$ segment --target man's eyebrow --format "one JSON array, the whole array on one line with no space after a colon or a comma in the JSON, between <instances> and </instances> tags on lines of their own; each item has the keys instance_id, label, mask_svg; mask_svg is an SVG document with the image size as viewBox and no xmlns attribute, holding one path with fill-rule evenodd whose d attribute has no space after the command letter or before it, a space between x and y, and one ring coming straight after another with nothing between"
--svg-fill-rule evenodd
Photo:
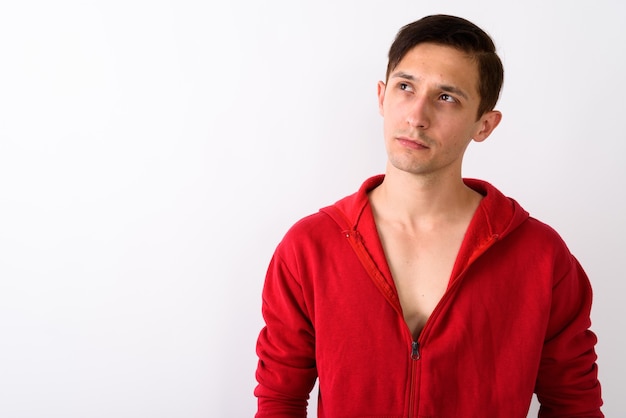
<instances>
[{"instance_id":1,"label":"man's eyebrow","mask_svg":"<svg viewBox=\"0 0 626 418\"><path fill-rule=\"evenodd\" d=\"M460 96L467 100L469 99L467 95L464 91L454 86L448 85L439 85L438 87L442 90L446 92L452 93Z\"/></svg>"},{"instance_id":2,"label":"man's eyebrow","mask_svg":"<svg viewBox=\"0 0 626 418\"><path fill-rule=\"evenodd\" d=\"M390 78L401 78L406 79L411 81L415 81L416 79L413 75L402 72L395 72L397 73L393 73Z\"/></svg>"},{"instance_id":3,"label":"man's eyebrow","mask_svg":"<svg viewBox=\"0 0 626 418\"><path fill-rule=\"evenodd\" d=\"M452 85L441 84L436 87L442 90L449 93L455 94L469 101L468 95L461 89ZM400 71L392 74L389 78L401 78L410 81L416 81L417 79L416 77L410 74Z\"/></svg>"}]
</instances>

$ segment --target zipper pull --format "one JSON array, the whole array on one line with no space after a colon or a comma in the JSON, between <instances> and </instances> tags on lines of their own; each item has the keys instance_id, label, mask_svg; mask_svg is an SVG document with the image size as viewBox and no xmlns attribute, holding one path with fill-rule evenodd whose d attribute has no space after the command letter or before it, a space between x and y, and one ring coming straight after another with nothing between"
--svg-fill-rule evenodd
<instances>
[{"instance_id":1,"label":"zipper pull","mask_svg":"<svg viewBox=\"0 0 626 418\"><path fill-rule=\"evenodd\" d=\"M411 359L414 360L420 360L419 345L417 341L412 341Z\"/></svg>"}]
</instances>

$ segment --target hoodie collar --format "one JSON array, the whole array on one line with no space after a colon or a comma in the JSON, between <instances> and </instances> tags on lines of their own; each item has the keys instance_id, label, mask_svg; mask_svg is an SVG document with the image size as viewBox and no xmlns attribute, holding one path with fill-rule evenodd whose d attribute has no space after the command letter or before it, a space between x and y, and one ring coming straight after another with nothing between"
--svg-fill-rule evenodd
<instances>
[{"instance_id":1,"label":"hoodie collar","mask_svg":"<svg viewBox=\"0 0 626 418\"><path fill-rule=\"evenodd\" d=\"M483 196L480 203L468 228L467 234L476 234L489 237L494 236L500 238L507 235L529 217L528 213L513 199L506 196L491 184L485 181L471 178L462 179L465 184ZM358 229L364 210L369 209L369 202L368 193L382 183L385 174L380 174L367 179L356 193L342 199L335 204L344 214L353 229Z\"/></svg>"}]
</instances>

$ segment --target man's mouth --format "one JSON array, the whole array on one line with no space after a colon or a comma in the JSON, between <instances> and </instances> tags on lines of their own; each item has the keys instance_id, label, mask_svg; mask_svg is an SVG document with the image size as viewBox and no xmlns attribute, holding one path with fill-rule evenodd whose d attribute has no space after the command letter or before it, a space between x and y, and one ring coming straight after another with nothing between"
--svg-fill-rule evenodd
<instances>
[{"instance_id":1,"label":"man's mouth","mask_svg":"<svg viewBox=\"0 0 626 418\"><path fill-rule=\"evenodd\" d=\"M429 147L424 141L410 137L406 136L399 136L395 138L400 144L408 148L420 150L418 149L428 149Z\"/></svg>"}]
</instances>

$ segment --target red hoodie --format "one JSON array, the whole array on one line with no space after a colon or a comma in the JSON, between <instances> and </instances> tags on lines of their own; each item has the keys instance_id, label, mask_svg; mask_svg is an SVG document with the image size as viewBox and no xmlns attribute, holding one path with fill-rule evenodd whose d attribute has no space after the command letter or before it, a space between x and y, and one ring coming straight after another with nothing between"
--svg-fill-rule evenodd
<instances>
[{"instance_id":1,"label":"red hoodie","mask_svg":"<svg viewBox=\"0 0 626 418\"><path fill-rule=\"evenodd\" d=\"M308 395L319 377L318 417L389 418L422 417L452 418L489 417L507 418L526 417L534 391L541 403L539 417L602 417L600 387L597 377L595 336L590 330L591 286L583 270L554 229L531 217L515 202L484 181L466 179L465 183L484 196L467 230L446 291L415 342L405 321L394 284L376 228L366 192L381 183L383 175L368 179L358 192L294 224L279 245L269 265L263 293L263 314L266 324L259 336L257 348L259 359L255 394L258 398L257 418L305 417Z\"/></svg>"}]
</instances>

